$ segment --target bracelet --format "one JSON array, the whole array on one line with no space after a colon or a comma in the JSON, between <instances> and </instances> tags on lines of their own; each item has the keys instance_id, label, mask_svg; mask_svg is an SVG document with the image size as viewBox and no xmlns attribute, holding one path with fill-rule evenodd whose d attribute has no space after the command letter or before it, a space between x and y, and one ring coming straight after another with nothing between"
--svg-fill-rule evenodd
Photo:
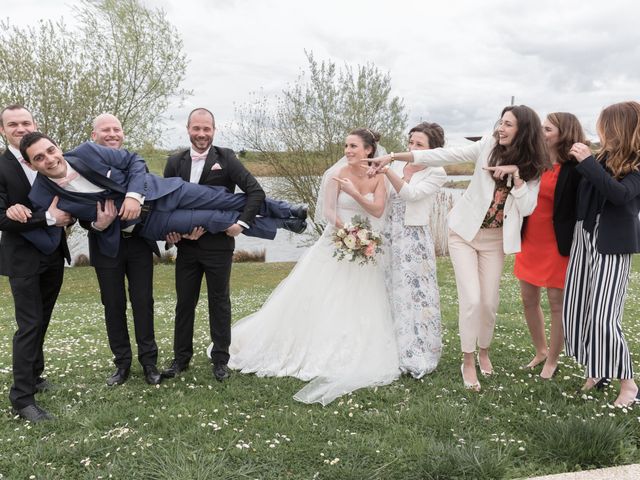
<instances>
[{"instance_id":1,"label":"bracelet","mask_svg":"<svg viewBox=\"0 0 640 480\"><path fill-rule=\"evenodd\" d=\"M390 152L390 160L389 165L395 161L395 154L394 152Z\"/></svg>"}]
</instances>

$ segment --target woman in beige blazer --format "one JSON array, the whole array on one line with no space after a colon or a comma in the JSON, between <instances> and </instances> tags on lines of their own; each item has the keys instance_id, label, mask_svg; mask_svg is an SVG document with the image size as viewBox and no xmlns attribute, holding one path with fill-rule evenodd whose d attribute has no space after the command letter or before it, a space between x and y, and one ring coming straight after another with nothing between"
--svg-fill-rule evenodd
<instances>
[{"instance_id":1,"label":"woman in beige blazer","mask_svg":"<svg viewBox=\"0 0 640 480\"><path fill-rule=\"evenodd\" d=\"M391 307L396 342L398 349L400 370L419 379L436 368L442 352L440 304L436 273L435 251L428 223L434 195L446 181L446 174L443 168L403 162L398 162L390 167L385 167L384 172L391 185L391 194L387 204L388 211L384 231L385 265L385 283ZM409 150L420 150L444 146L444 131L438 124L424 122L409 130Z\"/></svg>"},{"instance_id":2,"label":"woman in beige blazer","mask_svg":"<svg viewBox=\"0 0 640 480\"><path fill-rule=\"evenodd\" d=\"M480 390L475 363L475 352L478 347L478 361L481 373L488 375L493 372L489 351L494 329L499 297L499 286L505 254L515 253L520 250L520 229L524 217L532 213L536 205L540 177L548 162L539 117L531 108L522 105L505 107L494 133L472 145L458 148L422 150L397 154L391 153L375 160L371 173L397 159L433 166L455 163L474 162L475 166L470 185L449 213L449 250L455 273L459 300L459 324L461 344L464 359L461 369L465 387L476 391Z\"/></svg>"}]
</instances>

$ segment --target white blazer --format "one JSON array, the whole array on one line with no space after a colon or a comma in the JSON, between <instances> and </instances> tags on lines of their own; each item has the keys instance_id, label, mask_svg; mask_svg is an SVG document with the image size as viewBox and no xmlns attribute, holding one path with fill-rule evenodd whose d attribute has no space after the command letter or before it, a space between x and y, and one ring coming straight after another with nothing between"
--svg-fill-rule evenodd
<instances>
[{"instance_id":1,"label":"white blazer","mask_svg":"<svg viewBox=\"0 0 640 480\"><path fill-rule=\"evenodd\" d=\"M475 168L469 186L451 210L448 216L449 228L468 242L472 241L478 232L494 197L495 183L491 174L483 169L488 163L491 151L496 142L492 135L484 136L480 141L468 146L448 148L439 148L428 150L413 150L414 162L434 166L439 166L452 163L475 162ZM530 215L536 207L540 180L525 181L519 188L512 188L507 198L504 210L503 237L504 254L516 253L520 251L521 245L521 228L524 217Z\"/></svg>"},{"instance_id":2,"label":"white blazer","mask_svg":"<svg viewBox=\"0 0 640 480\"><path fill-rule=\"evenodd\" d=\"M445 170L441 167L428 167L420 171L414 173L408 183L405 182L398 194L401 199L406 202L404 221L404 226L423 226L428 225L430 212L435 195L446 181L447 176ZM408 163L398 161L391 165L392 170L399 176L403 178L404 172L404 168ZM389 188L395 190L390 184Z\"/></svg>"}]
</instances>

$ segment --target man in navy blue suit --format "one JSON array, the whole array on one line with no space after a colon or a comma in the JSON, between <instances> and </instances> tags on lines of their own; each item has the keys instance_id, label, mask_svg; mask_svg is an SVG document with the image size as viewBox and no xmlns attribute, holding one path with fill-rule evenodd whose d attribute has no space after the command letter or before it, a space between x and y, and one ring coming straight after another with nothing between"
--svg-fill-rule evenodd
<instances>
[{"instance_id":1,"label":"man in navy blue suit","mask_svg":"<svg viewBox=\"0 0 640 480\"><path fill-rule=\"evenodd\" d=\"M37 210L46 209L54 198L58 197L58 208L81 220L92 222L93 229L99 231L98 247L105 256L116 257L122 230L132 228L139 236L153 240L163 240L169 232L189 233L198 225L211 232L224 231L236 223L246 202L246 195L229 193L226 188L193 184L178 178L164 178L148 173L143 159L135 153L103 147L92 143L85 143L64 155L53 140L39 131L23 136L20 146L23 158L39 173L28 196ZM270 239L274 238L278 227L301 234L306 228L306 207L293 207L286 202L264 199L259 214L243 234ZM22 234L45 254L59 244L60 229L42 228L22 233Z\"/></svg>"}]
</instances>

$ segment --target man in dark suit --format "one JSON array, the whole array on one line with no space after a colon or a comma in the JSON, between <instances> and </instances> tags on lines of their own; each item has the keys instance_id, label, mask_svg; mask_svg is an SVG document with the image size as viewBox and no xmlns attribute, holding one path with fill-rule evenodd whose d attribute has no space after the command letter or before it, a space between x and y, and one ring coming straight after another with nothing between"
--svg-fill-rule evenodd
<instances>
[{"instance_id":1,"label":"man in dark suit","mask_svg":"<svg viewBox=\"0 0 640 480\"><path fill-rule=\"evenodd\" d=\"M107 335L116 370L105 382L110 386L123 384L128 378L132 361L132 351L127 322L127 300L125 276L128 284L129 298L132 309L136 343L138 348L138 360L142 366L145 380L148 384L155 385L160 383L162 378L156 367L158 350L154 334L153 265L153 254L161 255L156 242L128 232L121 231L120 245L115 258L111 258L101 253L98 247L98 233L88 225L84 224L88 229L90 261L95 270L99 285L102 303L104 307ZM96 144L120 150L124 140L124 134L121 123L114 115L104 113L94 119L91 137Z\"/></svg>"},{"instance_id":2,"label":"man in dark suit","mask_svg":"<svg viewBox=\"0 0 640 480\"><path fill-rule=\"evenodd\" d=\"M99 232L97 242L100 252L113 259L117 255L122 230L129 230L149 240L164 239L169 232L190 232L199 225L211 232L223 231L235 224L247 201L246 195L229 193L225 188L191 184L179 178L162 178L148 173L143 159L136 154L104 147L91 143L85 143L64 155L51 138L39 132L33 132L24 136L20 143L20 151L30 167L39 172L28 196L35 208L41 210L55 198L59 198L58 207L82 221L92 222L92 228ZM285 202L266 199L260 203L260 217L256 218L245 234L261 238L274 239L278 227L300 233L306 228L305 213ZM20 233L45 253L51 253L59 239L59 231L49 228L41 228Z\"/></svg>"},{"instance_id":3,"label":"man in dark suit","mask_svg":"<svg viewBox=\"0 0 640 480\"><path fill-rule=\"evenodd\" d=\"M244 231L254 219L264 193L260 185L235 156L232 150L212 145L215 128L215 122L212 112L200 107L190 113L187 123L187 130L192 147L168 158L164 173L164 177L179 177L186 181L203 185L221 186L234 193L237 185L246 195L247 202L239 217L226 231L217 233L206 233L196 240L182 239L178 236L170 236L167 240L177 242L178 252L176 262L176 289L177 299L174 338L174 360L162 374L167 377L173 377L187 369L193 354L193 337L196 306L198 302L203 275L206 276L208 299L210 333L213 343L212 360L214 377L221 382L230 375L227 366L229 358L228 350L231 339L231 308L229 284L233 252L235 244L234 237Z\"/></svg>"},{"instance_id":4,"label":"man in dark suit","mask_svg":"<svg viewBox=\"0 0 640 480\"><path fill-rule=\"evenodd\" d=\"M13 338L13 383L9 396L14 412L22 418L35 422L54 418L35 402L34 394L52 387L42 375L45 367L43 348L45 336L52 312L62 284L65 257L69 262L69 253L62 227L72 223L72 217L56 207L57 200L52 201L47 209L33 215L24 223L11 220L7 217L7 211L12 211L16 214L32 210L28 195L36 174L26 166L18 149L21 138L37 128L30 112L20 105L9 105L0 114L0 131L6 138L9 147L0 158L0 228L2 235L0 242L0 274L8 276L15 307L17 329ZM28 230L39 229L48 225L59 231L58 242L50 253L43 254L24 238L20 233Z\"/></svg>"}]
</instances>

